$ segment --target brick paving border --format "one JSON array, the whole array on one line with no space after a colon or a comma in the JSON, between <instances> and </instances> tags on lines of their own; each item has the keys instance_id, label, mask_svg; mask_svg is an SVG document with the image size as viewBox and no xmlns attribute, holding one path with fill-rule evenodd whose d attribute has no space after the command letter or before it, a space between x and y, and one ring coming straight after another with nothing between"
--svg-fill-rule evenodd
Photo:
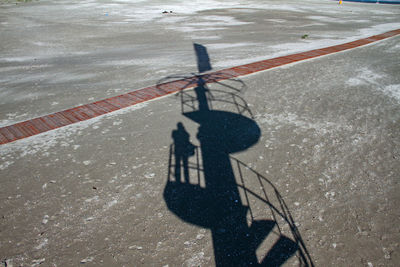
<instances>
[{"instance_id":1,"label":"brick paving border","mask_svg":"<svg viewBox=\"0 0 400 267\"><path fill-rule=\"evenodd\" d=\"M196 87L197 83L197 77L192 77L163 83L94 102L43 116L0 128L0 145L5 144L52 130L75 123L87 120L121 109L143 102L180 91L184 89ZM284 65L339 52L362 46L400 34L400 29L395 30L354 41L342 44L289 55L260 61L205 74L201 76L205 83L211 83L266 70Z\"/></svg>"}]
</instances>

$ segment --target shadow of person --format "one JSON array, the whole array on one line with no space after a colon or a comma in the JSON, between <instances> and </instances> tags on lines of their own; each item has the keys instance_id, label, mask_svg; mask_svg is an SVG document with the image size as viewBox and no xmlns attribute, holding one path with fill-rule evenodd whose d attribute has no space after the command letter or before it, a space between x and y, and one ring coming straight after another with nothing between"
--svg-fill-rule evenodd
<instances>
[{"instance_id":1,"label":"shadow of person","mask_svg":"<svg viewBox=\"0 0 400 267\"><path fill-rule=\"evenodd\" d=\"M189 136L182 123L178 123L177 129L172 132L175 149L173 154L170 150L168 178L164 191L164 198L168 208L181 219L187 222L210 230L214 252L215 266L281 266L298 251L304 266L312 266L304 254L301 239L286 209L279 208L285 203L280 196L276 205L271 204L266 193L265 187L259 184L266 196L260 196L245 186L243 181L246 177L243 173L249 167L232 159L231 154L245 151L257 143L261 136L261 130L254 119L243 114L213 107L212 91L207 85L207 76L197 74L194 78L197 86L191 90L196 94L190 100L197 103L192 110L186 113L182 107L182 115L199 125L196 137L200 144L199 147L194 147L189 140ZM272 210L271 214L279 214L283 221L288 222L290 229L297 234L292 238L281 232L279 222L274 215L268 218L259 218L253 217L248 197L243 198L239 192L253 195L264 202ZM189 180L189 169L188 158L196 151L200 152L201 166L197 156L195 165L198 173L202 173L204 184ZM195 45L200 73L211 68L206 48L196 43ZM277 235L277 240L259 261L257 251L267 237ZM170 178L171 158L174 153L175 158L175 180ZM236 174L232 162L243 166ZM267 180L258 173L252 172L259 181ZM184 182L181 178L181 161L184 169ZM272 191L279 196L275 187L270 183ZM238 185L237 178L241 180L243 184ZM247 217L251 214L251 222ZM278 229L279 234L273 229Z\"/></svg>"},{"instance_id":2,"label":"shadow of person","mask_svg":"<svg viewBox=\"0 0 400 267\"><path fill-rule=\"evenodd\" d=\"M174 145L175 167L175 172L174 172L176 180L179 181L181 180L181 162L183 166L184 175L184 181L189 183L189 177L188 158L194 155L194 150L195 146L190 143L190 136L180 121L177 125L177 129L172 131L172 137L174 141Z\"/></svg>"},{"instance_id":3,"label":"shadow of person","mask_svg":"<svg viewBox=\"0 0 400 267\"><path fill-rule=\"evenodd\" d=\"M198 132L196 136L199 141L202 166L195 163L197 171L201 170L204 178L204 187L194 181L189 181L189 174L188 157L193 154L195 149L189 140L189 136L182 123L177 123L177 129L172 131L172 137L174 141L174 152L170 154L175 156L175 180L169 178L164 191L164 198L169 209L185 221L211 230L216 266L280 266L296 252L299 247L295 242L281 234L279 239L268 252L264 259L259 261L256 254L257 250L268 235L270 235L277 226L277 221L268 219L253 219L249 225L247 218L250 207L242 201L237 184L230 154L247 149L259 141L261 133L260 129L254 120L239 114L226 111L210 109L207 94L209 89L202 78L198 77L197 87L193 89L196 94L196 99L199 103L196 111L189 112L182 114L199 125ZM182 182L181 172L181 164L183 164L185 178Z\"/></svg>"}]
</instances>

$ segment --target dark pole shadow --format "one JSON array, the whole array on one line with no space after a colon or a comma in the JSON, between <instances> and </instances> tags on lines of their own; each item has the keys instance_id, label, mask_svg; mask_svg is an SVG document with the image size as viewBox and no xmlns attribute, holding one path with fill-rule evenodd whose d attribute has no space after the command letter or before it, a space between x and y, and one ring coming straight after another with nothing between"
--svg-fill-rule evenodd
<instances>
[{"instance_id":1,"label":"dark pole shadow","mask_svg":"<svg viewBox=\"0 0 400 267\"><path fill-rule=\"evenodd\" d=\"M169 209L185 221L211 230L216 266L280 266L297 253L303 266L313 266L304 245L282 198L278 195L279 208L270 202L266 192L264 196L249 190L245 184L246 176L243 175L243 165L248 170L247 166L229 155L233 153L246 150L258 142L261 135L260 129L253 119L250 111L245 101L237 95L237 92L228 86L229 92L216 97L207 86L210 76L204 75L196 75L196 86L191 93L181 93L182 114L200 125L196 136L201 145L196 148L190 143L190 137L182 123L178 123L177 129L172 132L174 143L171 147L169 166L168 180L164 192L164 198ZM282 217L296 234L291 238L282 233L276 219L254 219L247 196L259 198L270 208L274 215ZM206 48L198 44L194 44L199 69L200 73L212 69ZM257 259L256 251L267 236L271 234L275 228L279 229L279 237L261 260ZM234 104L238 113L212 109L212 101ZM252 170L249 174L257 177L263 187L265 182L271 186L268 180ZM197 176L192 180L189 174L189 169L195 169ZM243 203L240 190L244 192L247 203ZM236 171L240 174L236 178L232 162L236 163ZM189 156L195 156L195 163L189 163ZM184 180L181 176L181 162L184 170ZM189 111L185 111L185 105L190 106ZM241 184L237 184L237 178L241 180ZM251 222L247 219L249 213L251 217ZM175 165L171 164L175 156ZM250 118L243 114L250 114Z\"/></svg>"},{"instance_id":2,"label":"dark pole shadow","mask_svg":"<svg viewBox=\"0 0 400 267\"><path fill-rule=\"evenodd\" d=\"M194 43L194 49L196 53L197 59L197 64L199 73L202 73L208 71L212 69L206 47L202 45Z\"/></svg>"}]
</instances>

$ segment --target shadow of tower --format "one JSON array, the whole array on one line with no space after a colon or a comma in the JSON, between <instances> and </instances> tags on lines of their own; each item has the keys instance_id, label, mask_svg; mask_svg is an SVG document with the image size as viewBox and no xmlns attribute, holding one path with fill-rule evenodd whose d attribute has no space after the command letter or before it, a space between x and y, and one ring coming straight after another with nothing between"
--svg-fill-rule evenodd
<instances>
[{"instance_id":1,"label":"shadow of tower","mask_svg":"<svg viewBox=\"0 0 400 267\"><path fill-rule=\"evenodd\" d=\"M263 259L258 260L256 251L263 241L273 230L277 223L276 219L266 219L258 220L254 219L248 203L243 203L243 194L240 193L240 189L244 190L244 195L247 200L249 194L258 195L245 187L243 173L240 168L246 165L230 156L230 154L246 150L258 142L261 135L260 129L253 119L246 102L234 93L226 93L221 95L232 98L232 101L220 98L219 101L233 103L237 108L238 113L213 109L211 102L217 98L207 86L210 76L200 74L211 69L207 50L203 45L193 44L196 51L199 73L196 77L196 86L190 94L181 93L182 114L199 125L197 136L201 146L192 152L185 152L185 163L191 155L196 155L196 164L186 164L186 168L193 168L204 175L204 184L200 183L200 173L196 183L191 183L189 179L181 180L177 170L171 175L171 161L172 151L186 151L188 135L182 134L186 140L178 140L174 137L174 144L171 148L168 181L164 191L164 197L169 209L185 221L211 230L216 266L280 266L297 252L299 252L303 266L312 266L312 262L307 258L308 254L286 207L279 194L280 207L276 208L268 199L267 193L262 199L277 214L285 219L294 234L292 239L283 234L279 234L279 238ZM239 169L241 184L237 182L232 162L235 162ZM252 171L260 181L261 185L267 180L256 172ZM247 217L250 212L252 219L249 225ZM190 111L185 111L185 107L189 102ZM176 132L183 127L178 125ZM199 158L199 150L201 155L201 165ZM243 115L247 112L251 117ZM180 144L186 143L185 147ZM185 173L190 172L186 169Z\"/></svg>"}]
</instances>

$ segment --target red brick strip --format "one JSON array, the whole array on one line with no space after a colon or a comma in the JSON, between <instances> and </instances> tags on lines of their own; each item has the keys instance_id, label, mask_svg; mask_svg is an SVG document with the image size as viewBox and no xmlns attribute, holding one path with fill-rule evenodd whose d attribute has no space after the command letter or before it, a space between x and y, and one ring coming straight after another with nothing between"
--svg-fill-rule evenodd
<instances>
[{"instance_id":1,"label":"red brick strip","mask_svg":"<svg viewBox=\"0 0 400 267\"><path fill-rule=\"evenodd\" d=\"M0 128L0 145L8 143L55 129L75 123L87 120L127 107L189 88L196 87L197 77L191 77L160 84L156 86L152 86L117 96L65 110ZM288 64L338 52L343 51L395 36L400 34L400 28L389 32L342 44L295 54L265 60L205 74L202 77L205 82L211 83L253 73L266 70Z\"/></svg>"}]
</instances>

